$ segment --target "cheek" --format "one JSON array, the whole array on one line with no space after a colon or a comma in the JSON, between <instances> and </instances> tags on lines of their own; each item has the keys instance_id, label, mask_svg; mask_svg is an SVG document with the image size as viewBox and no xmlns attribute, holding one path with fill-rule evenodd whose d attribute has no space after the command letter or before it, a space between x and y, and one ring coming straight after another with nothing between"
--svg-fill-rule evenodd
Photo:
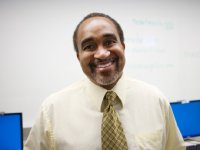
<instances>
[{"instance_id":1,"label":"cheek","mask_svg":"<svg viewBox=\"0 0 200 150\"><path fill-rule=\"evenodd\" d=\"M125 65L126 58L125 60L125 55L124 51L120 51L118 54L119 60L120 65L124 65L123 66Z\"/></svg>"},{"instance_id":2,"label":"cheek","mask_svg":"<svg viewBox=\"0 0 200 150\"><path fill-rule=\"evenodd\" d=\"M79 61L82 67L84 67L88 66L91 60L91 59L90 55L82 54L79 56Z\"/></svg>"},{"instance_id":3,"label":"cheek","mask_svg":"<svg viewBox=\"0 0 200 150\"><path fill-rule=\"evenodd\" d=\"M119 49L121 50L116 51L116 53L121 60L124 60L125 58L125 54L123 49Z\"/></svg>"}]
</instances>

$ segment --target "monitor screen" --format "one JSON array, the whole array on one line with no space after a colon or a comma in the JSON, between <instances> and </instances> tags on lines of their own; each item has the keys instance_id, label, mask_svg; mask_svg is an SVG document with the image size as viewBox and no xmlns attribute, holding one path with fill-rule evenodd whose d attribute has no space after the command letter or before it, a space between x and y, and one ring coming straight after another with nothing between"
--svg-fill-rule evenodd
<instances>
[{"instance_id":1,"label":"monitor screen","mask_svg":"<svg viewBox=\"0 0 200 150\"><path fill-rule=\"evenodd\" d=\"M22 150L23 148L23 135L22 118L22 113L3 113L5 114L0 114L0 150Z\"/></svg>"},{"instance_id":2,"label":"monitor screen","mask_svg":"<svg viewBox=\"0 0 200 150\"><path fill-rule=\"evenodd\" d=\"M187 137L199 136L200 134L200 100L196 100L192 101L184 102L179 102L171 103L171 105L176 121L181 133L184 138Z\"/></svg>"}]
</instances>

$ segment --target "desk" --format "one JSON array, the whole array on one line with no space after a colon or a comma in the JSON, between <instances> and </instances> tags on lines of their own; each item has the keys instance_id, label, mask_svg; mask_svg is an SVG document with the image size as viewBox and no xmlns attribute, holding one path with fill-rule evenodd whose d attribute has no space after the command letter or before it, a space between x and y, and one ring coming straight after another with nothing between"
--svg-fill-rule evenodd
<instances>
[{"instance_id":1,"label":"desk","mask_svg":"<svg viewBox=\"0 0 200 150\"><path fill-rule=\"evenodd\" d=\"M186 150L200 150L200 142L191 140L187 140L186 142L185 140Z\"/></svg>"}]
</instances>

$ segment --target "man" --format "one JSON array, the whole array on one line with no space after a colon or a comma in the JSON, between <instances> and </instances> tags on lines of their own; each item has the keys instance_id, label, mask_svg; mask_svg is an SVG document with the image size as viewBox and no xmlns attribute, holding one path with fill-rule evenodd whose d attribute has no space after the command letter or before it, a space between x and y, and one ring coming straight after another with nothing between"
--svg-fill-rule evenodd
<instances>
[{"instance_id":1,"label":"man","mask_svg":"<svg viewBox=\"0 0 200 150\"><path fill-rule=\"evenodd\" d=\"M79 61L83 71L88 79L77 82L63 90L50 96L42 105L40 114L30 133L24 148L26 150L101 150L99 149L108 150L112 149L117 150L180 150L185 149L183 145L183 140L176 125L169 103L159 90L152 86L140 81L123 76L123 70L125 63L125 48L123 32L119 24L113 18L101 13L92 13L85 17L78 25L74 33L74 45L77 55ZM114 93L116 101L105 101L109 92ZM112 122L114 123L105 133L104 129ZM110 117L108 113L111 109L115 117ZM118 147L118 142L123 144L123 148ZM108 118L112 118L110 121L104 122ZM115 128L121 132L118 134ZM111 120L116 117L115 121ZM111 134L107 136L107 132ZM103 139L106 135L107 139ZM116 125L114 129L111 128ZM116 132L116 135L112 136Z\"/></svg>"}]
</instances>

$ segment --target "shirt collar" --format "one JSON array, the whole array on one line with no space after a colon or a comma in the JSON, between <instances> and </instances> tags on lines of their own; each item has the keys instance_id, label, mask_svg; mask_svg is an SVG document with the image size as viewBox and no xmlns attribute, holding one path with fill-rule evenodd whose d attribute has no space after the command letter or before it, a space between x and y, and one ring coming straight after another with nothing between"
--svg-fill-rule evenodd
<instances>
[{"instance_id":1,"label":"shirt collar","mask_svg":"<svg viewBox=\"0 0 200 150\"><path fill-rule=\"evenodd\" d=\"M88 104L89 107L94 110L101 111L101 107L103 99L105 94L108 90L105 89L95 84L88 79L86 79L86 87L85 85L86 89L86 94L89 96L87 100ZM122 106L124 106L125 100L125 95L126 85L125 78L122 74L122 76L118 81L116 85L111 89L112 91L116 92L122 103Z\"/></svg>"},{"instance_id":2,"label":"shirt collar","mask_svg":"<svg viewBox=\"0 0 200 150\"><path fill-rule=\"evenodd\" d=\"M117 84L113 87L112 92L113 90L116 94L117 92L117 94L121 101L122 102L122 106L124 106L126 98L126 91L127 91L126 87L126 83L124 75L122 75L122 77L118 80Z\"/></svg>"}]
</instances>

